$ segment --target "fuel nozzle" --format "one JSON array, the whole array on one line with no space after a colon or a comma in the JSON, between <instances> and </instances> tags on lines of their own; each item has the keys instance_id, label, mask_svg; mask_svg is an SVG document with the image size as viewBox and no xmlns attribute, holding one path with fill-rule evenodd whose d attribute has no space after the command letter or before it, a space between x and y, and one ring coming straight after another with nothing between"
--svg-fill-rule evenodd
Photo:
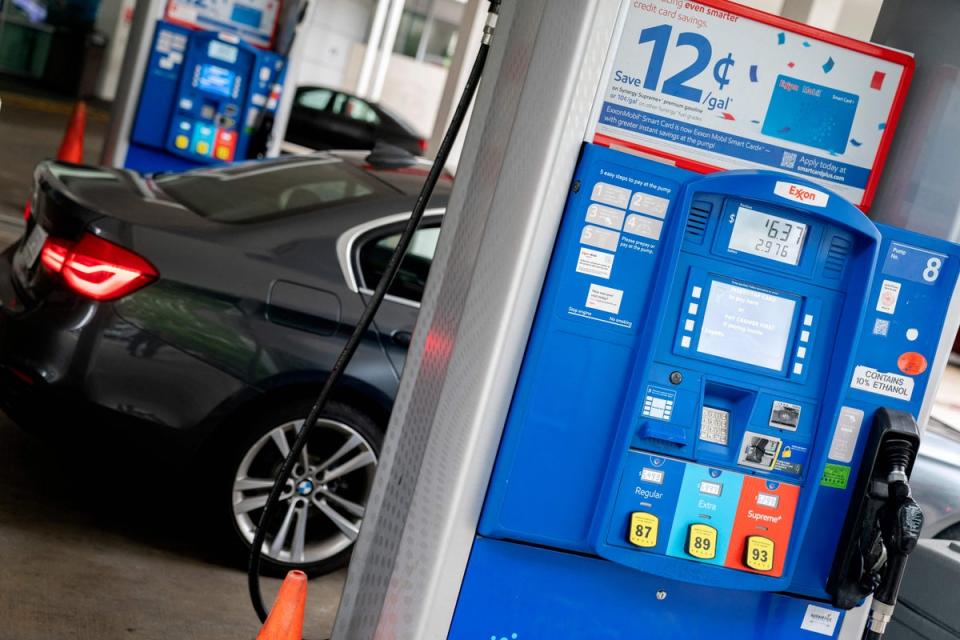
<instances>
[{"instance_id":1,"label":"fuel nozzle","mask_svg":"<svg viewBox=\"0 0 960 640\"><path fill-rule=\"evenodd\" d=\"M893 614L909 554L916 548L924 522L922 510L912 497L908 475L916 454L916 441L893 437L885 442L882 451L887 472L886 476L887 498L877 514L880 534L886 557L876 588L864 637L870 640L877 640L883 636Z\"/></svg>"}]
</instances>

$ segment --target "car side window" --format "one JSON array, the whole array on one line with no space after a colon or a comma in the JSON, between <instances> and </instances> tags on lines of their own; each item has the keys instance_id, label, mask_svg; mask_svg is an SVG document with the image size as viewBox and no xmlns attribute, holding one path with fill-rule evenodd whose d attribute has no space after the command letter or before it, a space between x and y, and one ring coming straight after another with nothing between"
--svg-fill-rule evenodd
<instances>
[{"instance_id":1,"label":"car side window","mask_svg":"<svg viewBox=\"0 0 960 640\"><path fill-rule=\"evenodd\" d=\"M380 119L374 108L364 101L358 98L339 93L334 100L333 106L332 110L334 114L353 120L369 124L376 125L380 124Z\"/></svg>"},{"instance_id":2,"label":"car side window","mask_svg":"<svg viewBox=\"0 0 960 640\"><path fill-rule=\"evenodd\" d=\"M331 101L333 95L332 91L325 89L314 89L304 91L297 96L297 105L317 111L325 111L328 107Z\"/></svg>"},{"instance_id":3,"label":"car side window","mask_svg":"<svg viewBox=\"0 0 960 640\"><path fill-rule=\"evenodd\" d=\"M439 237L440 226L422 228L415 233L396 278L387 293L391 295L418 303L421 301ZM362 246L359 252L359 261L363 286L371 290L376 287L400 238L401 233L390 233L372 238Z\"/></svg>"}]
</instances>

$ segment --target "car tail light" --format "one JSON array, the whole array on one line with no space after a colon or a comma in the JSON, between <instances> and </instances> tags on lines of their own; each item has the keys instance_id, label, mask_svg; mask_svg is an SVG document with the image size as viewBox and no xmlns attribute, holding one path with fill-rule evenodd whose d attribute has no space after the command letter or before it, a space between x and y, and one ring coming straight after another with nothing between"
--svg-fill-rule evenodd
<instances>
[{"instance_id":1,"label":"car tail light","mask_svg":"<svg viewBox=\"0 0 960 640\"><path fill-rule=\"evenodd\" d=\"M41 253L43 263L52 271L61 273L67 285L80 295L102 301L115 299L136 291L157 278L159 274L146 260L129 250L90 234L86 234L74 245L70 245L61 240L48 238Z\"/></svg>"},{"instance_id":2,"label":"car tail light","mask_svg":"<svg viewBox=\"0 0 960 640\"><path fill-rule=\"evenodd\" d=\"M24 210L24 221L29 221L32 211L32 204L30 199L25 203Z\"/></svg>"},{"instance_id":3,"label":"car tail light","mask_svg":"<svg viewBox=\"0 0 960 640\"><path fill-rule=\"evenodd\" d=\"M43 245L41 252L41 261L43 265L53 273L60 273L69 254L72 244L62 240L54 238L48 238Z\"/></svg>"},{"instance_id":4,"label":"car tail light","mask_svg":"<svg viewBox=\"0 0 960 640\"><path fill-rule=\"evenodd\" d=\"M425 154L427 152L428 146L428 140L422 138L418 140L418 142L421 153Z\"/></svg>"}]
</instances>

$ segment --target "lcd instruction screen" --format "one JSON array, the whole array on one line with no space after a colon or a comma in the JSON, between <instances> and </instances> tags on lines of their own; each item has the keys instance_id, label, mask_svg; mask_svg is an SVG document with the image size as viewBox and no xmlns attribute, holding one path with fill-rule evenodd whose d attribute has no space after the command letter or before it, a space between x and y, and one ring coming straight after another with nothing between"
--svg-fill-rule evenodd
<instances>
[{"instance_id":1,"label":"lcd instruction screen","mask_svg":"<svg viewBox=\"0 0 960 640\"><path fill-rule=\"evenodd\" d=\"M220 95L224 97L230 97L233 91L233 87L236 77L236 73L224 68L215 65L205 64L201 64L197 80L197 88L210 93Z\"/></svg>"},{"instance_id":2,"label":"lcd instruction screen","mask_svg":"<svg viewBox=\"0 0 960 640\"><path fill-rule=\"evenodd\" d=\"M777 371L782 369L792 326L796 304L794 300L773 295L765 292L715 280L711 283L697 348L697 352Z\"/></svg>"},{"instance_id":3,"label":"lcd instruction screen","mask_svg":"<svg viewBox=\"0 0 960 640\"><path fill-rule=\"evenodd\" d=\"M808 228L806 224L756 211L740 206L737 212L728 249L747 253L779 262L796 266L799 262Z\"/></svg>"}]
</instances>

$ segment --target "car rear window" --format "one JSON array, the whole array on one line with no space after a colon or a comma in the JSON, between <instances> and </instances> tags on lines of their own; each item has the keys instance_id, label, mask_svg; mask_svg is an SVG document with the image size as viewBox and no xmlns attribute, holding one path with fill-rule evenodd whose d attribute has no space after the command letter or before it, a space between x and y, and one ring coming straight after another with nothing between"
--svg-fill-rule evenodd
<instances>
[{"instance_id":1,"label":"car rear window","mask_svg":"<svg viewBox=\"0 0 960 640\"><path fill-rule=\"evenodd\" d=\"M250 163L224 168L201 170L155 177L155 183L168 195L201 216L220 222L237 224L258 222L290 215L329 208L348 203L381 197L393 193L386 185L336 158L304 158L295 160L260 163Z\"/></svg>"}]
</instances>

